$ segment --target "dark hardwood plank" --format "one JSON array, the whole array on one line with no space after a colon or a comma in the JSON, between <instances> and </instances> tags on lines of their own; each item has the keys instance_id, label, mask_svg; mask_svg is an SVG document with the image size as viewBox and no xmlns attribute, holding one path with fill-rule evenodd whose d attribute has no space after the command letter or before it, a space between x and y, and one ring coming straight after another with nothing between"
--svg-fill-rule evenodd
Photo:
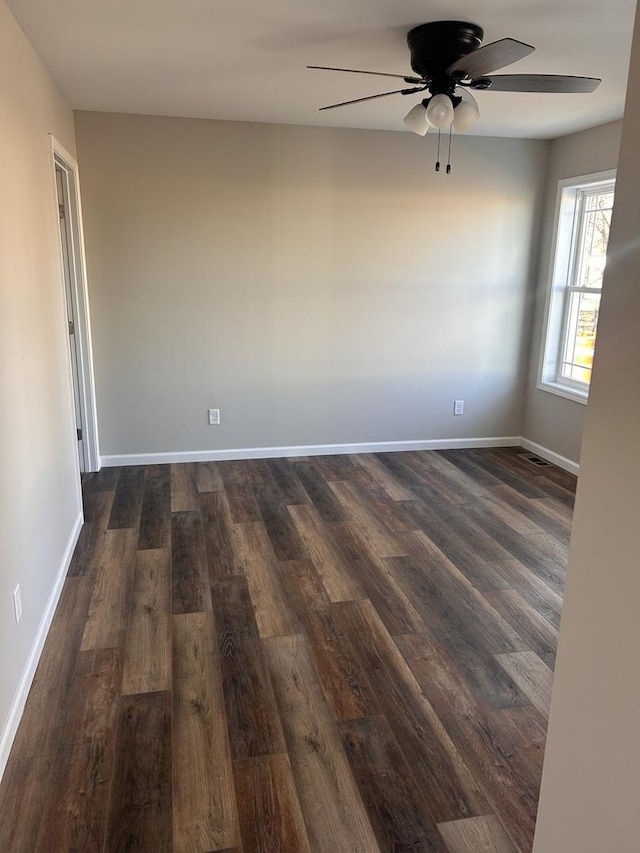
<instances>
[{"instance_id":1,"label":"dark hardwood plank","mask_svg":"<svg viewBox=\"0 0 640 853\"><path fill-rule=\"evenodd\" d=\"M444 644L470 668L481 667L486 663L487 658L497 653L521 650L528 647L520 636L483 595L470 585L463 574L421 533L414 535L416 557L388 559L400 585L411 599L431 634Z\"/></svg>"},{"instance_id":2,"label":"dark hardwood plank","mask_svg":"<svg viewBox=\"0 0 640 853\"><path fill-rule=\"evenodd\" d=\"M77 655L81 644L91 593L91 585L86 577L72 577L65 581L58 605L34 678L10 756L25 759L41 753L51 762L55 756L67 710L67 698L71 690ZM19 774L23 765L15 769Z\"/></svg>"},{"instance_id":3,"label":"dark hardwood plank","mask_svg":"<svg viewBox=\"0 0 640 853\"><path fill-rule=\"evenodd\" d=\"M573 509L575 502L575 492L573 488L566 488L551 481L548 477L542 476L531 478L543 492L545 497L552 497L568 509Z\"/></svg>"},{"instance_id":4,"label":"dark hardwood plank","mask_svg":"<svg viewBox=\"0 0 640 853\"><path fill-rule=\"evenodd\" d=\"M233 481L229 482L225 481L225 491L228 501L232 520L234 524L260 522L262 518L254 493L254 486L250 483L237 482Z\"/></svg>"},{"instance_id":5,"label":"dark hardwood plank","mask_svg":"<svg viewBox=\"0 0 640 853\"><path fill-rule=\"evenodd\" d=\"M246 577L242 576L230 576L212 581L211 588L212 603L217 634L246 632L257 635L258 631Z\"/></svg>"},{"instance_id":6,"label":"dark hardwood plank","mask_svg":"<svg viewBox=\"0 0 640 853\"><path fill-rule=\"evenodd\" d=\"M312 564L300 561L281 564L286 576L286 586L288 597L297 611L301 622L304 626L310 652L326 703L333 717L337 719L347 719L379 713L379 705L366 675L362 668L348 639L337 627L331 611L330 601Z\"/></svg>"},{"instance_id":7,"label":"dark hardwood plank","mask_svg":"<svg viewBox=\"0 0 640 853\"><path fill-rule=\"evenodd\" d=\"M437 822L486 813L487 804L478 784L473 778L459 752L373 608L368 601L339 603L333 606L338 616L343 631L349 636L364 669L369 675L385 716L393 722L393 731L406 758L410 763L417 784L429 804L432 816Z\"/></svg>"},{"instance_id":8,"label":"dark hardwood plank","mask_svg":"<svg viewBox=\"0 0 640 853\"><path fill-rule=\"evenodd\" d=\"M356 471L357 475L345 484L350 492L351 497L358 502L361 508L365 508L370 516L374 517L382 530L392 537L411 531L413 527L412 520L406 511L405 502L391 499L383 489L373 480L368 475L359 465ZM334 483L332 487L334 491L341 488L341 483Z\"/></svg>"},{"instance_id":9,"label":"dark hardwood plank","mask_svg":"<svg viewBox=\"0 0 640 853\"><path fill-rule=\"evenodd\" d=\"M320 577L325 590L331 601L347 601L365 597L365 593L342 556L339 547L332 539L330 529L322 520L315 506L302 505L289 507L289 511L305 546L306 556L311 559Z\"/></svg>"},{"instance_id":10,"label":"dark hardwood plank","mask_svg":"<svg viewBox=\"0 0 640 853\"><path fill-rule=\"evenodd\" d=\"M531 702L544 718L548 719L550 710L553 678L553 672L538 656L535 652L525 651L510 654L498 655L496 660L529 698Z\"/></svg>"},{"instance_id":11,"label":"dark hardwood plank","mask_svg":"<svg viewBox=\"0 0 640 853\"><path fill-rule=\"evenodd\" d=\"M494 569L509 583L510 587L517 589L522 596L533 607L557 630L559 631L562 607L562 597L542 580L532 571L528 569L517 560L498 562L493 564Z\"/></svg>"},{"instance_id":12,"label":"dark hardwood plank","mask_svg":"<svg viewBox=\"0 0 640 853\"><path fill-rule=\"evenodd\" d=\"M462 657L452 654L448 646L437 640L427 629L418 634L409 634L395 637L394 640L410 669L419 671L425 667L433 658L446 661L449 666L453 667L473 697L484 709L499 709L528 706L530 701L527 695L509 675L494 656L487 657L481 665L470 666Z\"/></svg>"},{"instance_id":13,"label":"dark hardwood plank","mask_svg":"<svg viewBox=\"0 0 640 853\"><path fill-rule=\"evenodd\" d=\"M505 484L491 490L492 496L496 496L502 504L508 506L514 514L518 514L520 521L524 519L529 521L528 529L514 529L520 533L534 533L545 532L553 536L565 545L569 544L571 528L570 514L558 516L557 505L552 498L526 499Z\"/></svg>"},{"instance_id":14,"label":"dark hardwood plank","mask_svg":"<svg viewBox=\"0 0 640 853\"><path fill-rule=\"evenodd\" d=\"M343 480L349 480L354 471L355 464L353 459L350 455L344 454L339 454L335 455L314 455L311 459L311 464L318 472L323 479L327 482Z\"/></svg>"},{"instance_id":15,"label":"dark hardwood plank","mask_svg":"<svg viewBox=\"0 0 640 853\"><path fill-rule=\"evenodd\" d=\"M111 851L124 851L136 849L152 851L168 851L172 849L171 801L171 701L169 692L162 692L123 697L120 702L120 708L114 776L111 788L107 834L105 848Z\"/></svg>"},{"instance_id":16,"label":"dark hardwood plank","mask_svg":"<svg viewBox=\"0 0 640 853\"><path fill-rule=\"evenodd\" d=\"M548 621L523 598L517 590L505 590L498 593L492 593L488 595L490 601L519 634L530 649L534 650L543 661L553 670L556 655L558 632Z\"/></svg>"},{"instance_id":17,"label":"dark hardwood plank","mask_svg":"<svg viewBox=\"0 0 640 853\"><path fill-rule=\"evenodd\" d=\"M210 461L197 464L196 475L197 488L199 493L207 492L222 491L224 488L224 482L217 462Z\"/></svg>"},{"instance_id":18,"label":"dark hardwood plank","mask_svg":"<svg viewBox=\"0 0 640 853\"><path fill-rule=\"evenodd\" d=\"M405 759L384 717L371 717L337 723L347 757L369 815L381 851L411 851L448 853L442 840L425 801L416 785L409 763Z\"/></svg>"},{"instance_id":19,"label":"dark hardwood plank","mask_svg":"<svg viewBox=\"0 0 640 853\"><path fill-rule=\"evenodd\" d=\"M252 853L312 853L310 847L288 757L284 755L269 755L234 762L236 796L243 807L240 813L241 836L245 850Z\"/></svg>"},{"instance_id":20,"label":"dark hardwood plank","mask_svg":"<svg viewBox=\"0 0 640 853\"><path fill-rule=\"evenodd\" d=\"M415 528L423 532L474 586L482 591L490 589L500 589L506 586L505 582L493 569L491 563L497 559L506 560L511 556L495 540L488 542L481 528L469 522L467 506L451 507L445 510L432 503L421 501L414 501L404 505L415 520Z\"/></svg>"},{"instance_id":21,"label":"dark hardwood plank","mask_svg":"<svg viewBox=\"0 0 640 853\"><path fill-rule=\"evenodd\" d=\"M58 754L51 769L48 787L55 792L55 797L49 797L45 803L36 850L81 850L87 853L101 853L106 830L109 794L114 762L121 668L121 652L111 649L80 652L69 704L69 710Z\"/></svg>"},{"instance_id":22,"label":"dark hardwood plank","mask_svg":"<svg viewBox=\"0 0 640 853\"><path fill-rule=\"evenodd\" d=\"M398 533L405 532L411 528L406 527L402 530L391 530L380 512L380 507L370 507L369 503L363 496L352 484L345 482L333 482L330 486L345 509L348 518L368 545L371 550L381 558L406 555L406 551L398 537Z\"/></svg>"},{"instance_id":23,"label":"dark hardwood plank","mask_svg":"<svg viewBox=\"0 0 640 853\"><path fill-rule=\"evenodd\" d=\"M547 497L530 501L533 506L541 509L564 525L570 530L572 521L572 507L566 505L553 497Z\"/></svg>"},{"instance_id":24,"label":"dark hardwood plank","mask_svg":"<svg viewBox=\"0 0 640 853\"><path fill-rule=\"evenodd\" d=\"M121 469L116 488L109 521L108 529L134 528L138 526L142 504L145 474L144 466L133 466Z\"/></svg>"},{"instance_id":25,"label":"dark hardwood plank","mask_svg":"<svg viewBox=\"0 0 640 853\"><path fill-rule=\"evenodd\" d=\"M425 479L423 472L416 469L415 465L411 465L404 453L382 453L376 455L376 459L401 483L407 487L413 494L413 500L421 499L430 503L446 501L441 492L435 485Z\"/></svg>"},{"instance_id":26,"label":"dark hardwood plank","mask_svg":"<svg viewBox=\"0 0 640 853\"><path fill-rule=\"evenodd\" d=\"M254 486L272 482L273 478L269 464L269 460L265 458L254 458L242 462L239 466L242 470L243 474L246 478L246 482Z\"/></svg>"},{"instance_id":27,"label":"dark hardwood plank","mask_svg":"<svg viewBox=\"0 0 640 853\"><path fill-rule=\"evenodd\" d=\"M136 550L138 532L136 528L109 529L105 535L105 544L97 571L82 641L82 650L123 647L131 602L135 568Z\"/></svg>"},{"instance_id":28,"label":"dark hardwood plank","mask_svg":"<svg viewBox=\"0 0 640 853\"><path fill-rule=\"evenodd\" d=\"M467 475L441 455L440 452L419 451L408 455L410 459L415 460L414 466L416 470L421 471L425 482L436 488L447 501L454 504L465 504L480 499L486 495L487 489L473 478Z\"/></svg>"},{"instance_id":29,"label":"dark hardwood plank","mask_svg":"<svg viewBox=\"0 0 640 853\"><path fill-rule=\"evenodd\" d=\"M99 649L79 652L77 659L61 743L62 749L67 744L74 742L102 742L106 747L114 738L118 715L118 705L122 675L122 652L117 649Z\"/></svg>"},{"instance_id":30,"label":"dark hardwood plank","mask_svg":"<svg viewBox=\"0 0 640 853\"><path fill-rule=\"evenodd\" d=\"M254 492L261 515L275 554L278 560L286 561L304 559L305 555L304 547L290 515L281 493L275 483L269 483L254 487Z\"/></svg>"},{"instance_id":31,"label":"dark hardwood plank","mask_svg":"<svg viewBox=\"0 0 640 853\"><path fill-rule=\"evenodd\" d=\"M440 456L448 461L473 480L480 485L486 487L499 485L503 482L497 474L497 473L480 465L473 458L467 450L439 450Z\"/></svg>"},{"instance_id":32,"label":"dark hardwood plank","mask_svg":"<svg viewBox=\"0 0 640 853\"><path fill-rule=\"evenodd\" d=\"M171 690L171 563L168 549L148 549L137 553L132 603L126 640L122 691L122 695Z\"/></svg>"},{"instance_id":33,"label":"dark hardwood plank","mask_svg":"<svg viewBox=\"0 0 640 853\"><path fill-rule=\"evenodd\" d=\"M536 534L530 534L527 538L532 542L547 556L563 568L566 568L568 561L569 543L566 544L549 534L545 533L540 533Z\"/></svg>"},{"instance_id":34,"label":"dark hardwood plank","mask_svg":"<svg viewBox=\"0 0 640 853\"><path fill-rule=\"evenodd\" d=\"M361 466L378 486L383 489L390 499L400 501L411 500L415 498L415 494L408 488L386 468L374 454L362 454L354 457L354 461Z\"/></svg>"},{"instance_id":35,"label":"dark hardwood plank","mask_svg":"<svg viewBox=\"0 0 640 853\"><path fill-rule=\"evenodd\" d=\"M175 849L181 851L218 850L239 845L239 831L229 744L227 732L213 616L209 613L190 613L173 617L173 820Z\"/></svg>"},{"instance_id":36,"label":"dark hardwood plank","mask_svg":"<svg viewBox=\"0 0 640 853\"><path fill-rule=\"evenodd\" d=\"M479 510L471 505L466 512L473 518L477 518L479 524L483 525L485 531L497 541L507 553L506 555L497 555L494 559L499 561L514 558L522 563L533 572L559 594L563 592L566 569L547 556L530 537L516 533L498 517L484 510Z\"/></svg>"},{"instance_id":37,"label":"dark hardwood plank","mask_svg":"<svg viewBox=\"0 0 640 853\"><path fill-rule=\"evenodd\" d=\"M495 516L510 527L513 531L524 535L541 533L543 529L533 521L533 516L536 515L535 508L531 511L528 510L532 503L529 499L523 498L504 485L487 490L486 495L477 501L476 505L480 508ZM508 494L504 494L503 490L517 496L516 504L509 500Z\"/></svg>"},{"instance_id":38,"label":"dark hardwood plank","mask_svg":"<svg viewBox=\"0 0 640 853\"><path fill-rule=\"evenodd\" d=\"M114 494L112 491L96 491L85 496L84 506L85 520L68 571L68 577L93 576L97 568L104 546L104 538L108 526Z\"/></svg>"},{"instance_id":39,"label":"dark hardwood plank","mask_svg":"<svg viewBox=\"0 0 640 853\"><path fill-rule=\"evenodd\" d=\"M180 512L196 511L198 508L198 492L196 468L196 463L171 463L171 513Z\"/></svg>"},{"instance_id":40,"label":"dark hardwood plank","mask_svg":"<svg viewBox=\"0 0 640 853\"><path fill-rule=\"evenodd\" d=\"M259 639L253 634L246 632L227 632L218 635L218 649L232 759L250 758L261 755L285 752L286 748L271 684Z\"/></svg>"},{"instance_id":41,"label":"dark hardwood plank","mask_svg":"<svg viewBox=\"0 0 640 853\"><path fill-rule=\"evenodd\" d=\"M0 788L0 850L15 853L48 853L53 848L37 846L38 832L43 811L48 805L47 799L50 795L51 756L44 753L10 758L5 769Z\"/></svg>"},{"instance_id":42,"label":"dark hardwood plank","mask_svg":"<svg viewBox=\"0 0 640 853\"><path fill-rule=\"evenodd\" d=\"M312 462L295 462L295 471L311 501L322 519L327 522L341 521L346 520L345 511L327 483Z\"/></svg>"},{"instance_id":43,"label":"dark hardwood plank","mask_svg":"<svg viewBox=\"0 0 640 853\"><path fill-rule=\"evenodd\" d=\"M284 501L288 506L300 504L309 503L310 499L308 495L296 473L296 465L288 459L269 459L267 462L272 477L279 489Z\"/></svg>"},{"instance_id":44,"label":"dark hardwood plank","mask_svg":"<svg viewBox=\"0 0 640 853\"><path fill-rule=\"evenodd\" d=\"M269 538L262 523L236 524L234 530L237 555L246 577L260 638L294 634L298 629L297 621L282 591L277 563Z\"/></svg>"},{"instance_id":45,"label":"dark hardwood plank","mask_svg":"<svg viewBox=\"0 0 640 853\"><path fill-rule=\"evenodd\" d=\"M242 568L238 565L234 549L233 534L233 522L227 497L224 491L218 491L200 494L200 506L208 565L211 578L219 578L240 573Z\"/></svg>"},{"instance_id":46,"label":"dark hardwood plank","mask_svg":"<svg viewBox=\"0 0 640 853\"><path fill-rule=\"evenodd\" d=\"M534 478L522 474L511 465L505 464L489 449L488 451L478 450L464 450L465 458L473 460L473 463L488 472L525 497L530 498L545 497L545 491L536 484Z\"/></svg>"},{"instance_id":47,"label":"dark hardwood plank","mask_svg":"<svg viewBox=\"0 0 640 853\"><path fill-rule=\"evenodd\" d=\"M339 547L344 560L366 595L372 602L383 622L391 634L400 634L413 632L422 629L422 620L418 612L396 580L387 563L370 549L366 541L350 522L338 522L331 525L331 533L334 540Z\"/></svg>"},{"instance_id":48,"label":"dark hardwood plank","mask_svg":"<svg viewBox=\"0 0 640 853\"><path fill-rule=\"evenodd\" d=\"M303 639L298 636L272 638L265 642L273 685L280 712L293 773L312 850L316 853L334 853L338 850L347 850L351 853L377 853L379 849L365 809L336 732L332 725Z\"/></svg>"},{"instance_id":49,"label":"dark hardwood plank","mask_svg":"<svg viewBox=\"0 0 640 853\"><path fill-rule=\"evenodd\" d=\"M100 491L115 491L120 473L123 469L119 467L102 467L99 471L86 474L82 482L83 492L86 495Z\"/></svg>"},{"instance_id":50,"label":"dark hardwood plank","mask_svg":"<svg viewBox=\"0 0 640 853\"><path fill-rule=\"evenodd\" d=\"M491 807L481 811L477 816L494 811L508 830L510 838L520 853L530 853L532 843L542 765L542 755L545 732L544 720L532 706L523 706L507 709L495 710L478 701L452 657L441 657L437 653L421 658L416 655L411 658L411 670L475 779L479 781Z\"/></svg>"},{"instance_id":51,"label":"dark hardwood plank","mask_svg":"<svg viewBox=\"0 0 640 853\"><path fill-rule=\"evenodd\" d=\"M138 549L151 549L166 548L170 546L171 526L171 470L169 465L148 466L146 473L144 485L138 543Z\"/></svg>"},{"instance_id":52,"label":"dark hardwood plank","mask_svg":"<svg viewBox=\"0 0 640 853\"><path fill-rule=\"evenodd\" d=\"M174 614L211 611L210 583L200 515L194 512L178 512L172 514L172 545L171 549L172 565L171 573L172 585L172 610Z\"/></svg>"}]
</instances>

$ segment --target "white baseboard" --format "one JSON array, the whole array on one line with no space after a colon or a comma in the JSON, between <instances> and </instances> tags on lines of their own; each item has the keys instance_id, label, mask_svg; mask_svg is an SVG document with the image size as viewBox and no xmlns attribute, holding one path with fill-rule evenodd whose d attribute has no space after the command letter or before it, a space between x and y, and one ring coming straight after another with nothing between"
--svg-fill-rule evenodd
<instances>
[{"instance_id":1,"label":"white baseboard","mask_svg":"<svg viewBox=\"0 0 640 853\"><path fill-rule=\"evenodd\" d=\"M154 464L215 461L229 461L247 459L293 457L302 456L375 453L403 451L453 449L510 446L519 446L521 439L517 436L505 437L463 438L376 442L368 443L261 447L218 450L186 451L101 456L101 465L105 467Z\"/></svg>"},{"instance_id":2,"label":"white baseboard","mask_svg":"<svg viewBox=\"0 0 640 853\"><path fill-rule=\"evenodd\" d=\"M555 465L577 476L579 473L579 463L573 461L553 451L526 438L522 437L519 442L522 447L532 452Z\"/></svg>"},{"instance_id":3,"label":"white baseboard","mask_svg":"<svg viewBox=\"0 0 640 853\"><path fill-rule=\"evenodd\" d=\"M11 750L22 716L28 695L56 608L73 554L83 523L83 516L81 511L74 523L48 600L15 695L0 739L0 781L4 773Z\"/></svg>"}]
</instances>

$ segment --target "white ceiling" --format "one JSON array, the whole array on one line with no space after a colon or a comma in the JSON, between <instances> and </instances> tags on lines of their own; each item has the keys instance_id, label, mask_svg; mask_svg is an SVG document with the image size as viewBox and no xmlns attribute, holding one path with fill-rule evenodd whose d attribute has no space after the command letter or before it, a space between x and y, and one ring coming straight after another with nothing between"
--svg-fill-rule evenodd
<instances>
[{"instance_id":1,"label":"white ceiling","mask_svg":"<svg viewBox=\"0 0 640 853\"><path fill-rule=\"evenodd\" d=\"M410 74L406 32L416 24L443 19L468 20L485 28L484 44L508 36L537 46L535 53L504 71L585 75L604 78L594 94L554 95L477 92L482 117L472 132L481 135L518 136L550 138L622 117L636 0L482 0L303 0L54 0L6 0L67 99L78 109L312 125L403 130L402 117L421 96L396 96L320 113L319 106L401 87L403 81L306 69L307 64L329 65Z\"/></svg>"}]
</instances>

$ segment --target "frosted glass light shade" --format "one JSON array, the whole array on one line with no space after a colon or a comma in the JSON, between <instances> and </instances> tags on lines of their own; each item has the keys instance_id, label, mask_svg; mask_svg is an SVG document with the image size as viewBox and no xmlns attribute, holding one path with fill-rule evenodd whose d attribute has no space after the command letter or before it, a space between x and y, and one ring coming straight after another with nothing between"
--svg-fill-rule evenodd
<instances>
[{"instance_id":1,"label":"frosted glass light shade","mask_svg":"<svg viewBox=\"0 0 640 853\"><path fill-rule=\"evenodd\" d=\"M425 136L429 129L426 116L426 110L422 103L419 103L410 110L403 120L407 128L418 135Z\"/></svg>"},{"instance_id":2,"label":"frosted glass light shade","mask_svg":"<svg viewBox=\"0 0 640 853\"><path fill-rule=\"evenodd\" d=\"M458 132L462 132L471 127L479 118L479 110L476 103L464 100L454 109L453 128Z\"/></svg>"},{"instance_id":3,"label":"frosted glass light shade","mask_svg":"<svg viewBox=\"0 0 640 853\"><path fill-rule=\"evenodd\" d=\"M448 127L452 124L454 117L454 109L451 99L446 94L437 94L430 99L426 112L426 117L429 124L433 127L439 129L443 129Z\"/></svg>"}]
</instances>

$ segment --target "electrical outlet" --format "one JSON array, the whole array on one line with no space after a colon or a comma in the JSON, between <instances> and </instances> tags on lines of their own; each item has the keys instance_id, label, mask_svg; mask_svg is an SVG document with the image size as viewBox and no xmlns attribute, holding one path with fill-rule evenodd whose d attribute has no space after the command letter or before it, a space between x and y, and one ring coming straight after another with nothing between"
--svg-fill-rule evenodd
<instances>
[{"instance_id":1,"label":"electrical outlet","mask_svg":"<svg viewBox=\"0 0 640 853\"><path fill-rule=\"evenodd\" d=\"M464 400L455 400L454 405L453 414L457 416L464 414Z\"/></svg>"},{"instance_id":2,"label":"electrical outlet","mask_svg":"<svg viewBox=\"0 0 640 853\"><path fill-rule=\"evenodd\" d=\"M20 586L19 583L15 588L13 592L13 598L14 612L16 624L19 624L22 614L22 606Z\"/></svg>"},{"instance_id":3,"label":"electrical outlet","mask_svg":"<svg viewBox=\"0 0 640 853\"><path fill-rule=\"evenodd\" d=\"M210 408L208 411L208 421L209 425L220 425L220 409L214 408Z\"/></svg>"}]
</instances>

